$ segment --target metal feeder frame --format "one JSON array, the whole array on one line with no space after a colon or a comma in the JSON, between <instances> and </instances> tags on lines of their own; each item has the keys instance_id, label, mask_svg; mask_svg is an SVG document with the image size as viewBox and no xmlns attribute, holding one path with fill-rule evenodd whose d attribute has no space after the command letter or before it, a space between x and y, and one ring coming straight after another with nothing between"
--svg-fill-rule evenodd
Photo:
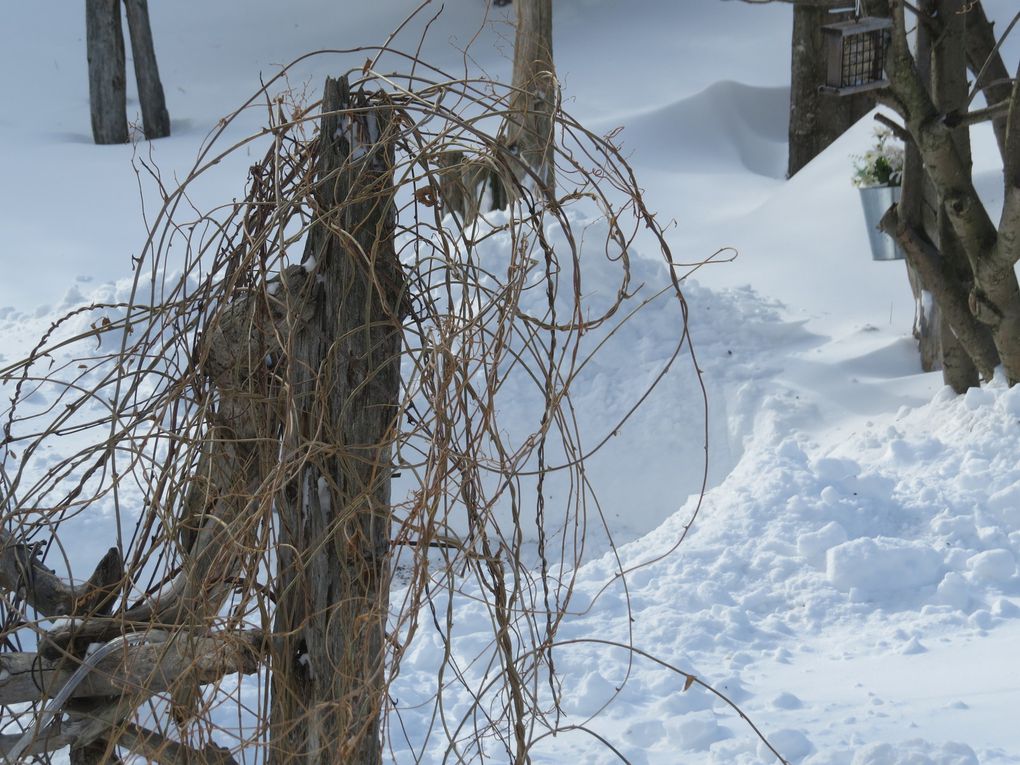
<instances>
[{"instance_id":1,"label":"metal feeder frame","mask_svg":"<svg viewBox=\"0 0 1020 765\"><path fill-rule=\"evenodd\" d=\"M826 84L819 89L823 92L843 96L887 87L889 82L884 73L887 49L891 39L892 20L885 18L863 17L858 19L822 26L826 64Z\"/></svg>"}]
</instances>

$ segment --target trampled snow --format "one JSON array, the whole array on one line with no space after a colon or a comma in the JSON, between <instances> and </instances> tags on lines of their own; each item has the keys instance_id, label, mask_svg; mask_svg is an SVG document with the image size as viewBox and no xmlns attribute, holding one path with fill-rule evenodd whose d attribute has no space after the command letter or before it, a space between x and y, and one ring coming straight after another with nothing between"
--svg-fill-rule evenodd
<instances>
[{"instance_id":1,"label":"trampled snow","mask_svg":"<svg viewBox=\"0 0 1020 765\"><path fill-rule=\"evenodd\" d=\"M733 262L704 266L685 282L694 342L709 394L709 487L687 539L674 550L696 509L703 470L701 393L692 367L679 365L592 463L590 474L620 547L579 570L574 601L556 656L562 683L563 725L588 725L632 763L767 763L775 760L745 720L720 698L647 658L594 640L623 642L703 680L739 706L787 761L817 765L959 765L1020 762L1020 652L1020 392L999 381L959 397L942 387L939 374L922 374L910 330L914 310L903 264L871 262L849 161L868 146L875 121L867 117L793 179L783 180L790 9L705 0L614 3L604 0L556 0L556 57L569 111L605 130L624 125L620 139L667 231L676 261L696 262L729 245L740 253ZM186 1L152 6L153 29L175 134L170 139L120 148L90 145L81 8L58 14L32 3L8 7L0 45L6 107L0 115L0 223L4 277L0 285L0 367L26 353L58 316L82 302L123 299L145 234L132 158L158 163L165 182L186 174L207 132L257 87L259 75L311 49L379 43L409 8L396 0L363 4L246 2L243 9ZM654 302L600 355L574 393L583 432L602 437L665 360L679 327L675 304ZM414 708L433 694L442 644L424 628L406 653L393 691L403 723L389 728L396 761L441 762L445 736L429 734L432 707ZM483 26L483 0L448 5L429 35L425 51L446 68L477 67L493 78L509 78L510 32L497 13ZM534 762L619 762L621 758L581 730L544 739L533 753ZM111 543L109 519L98 512L80 523L82 534L68 554L75 574L83 577ZM478 603L458 604L455 646L468 659L487 650L492 626ZM216 168L195 204L228 202L242 190L247 166L237 157ZM994 207L1001 195L991 134L975 130L979 186ZM314 95L326 74L361 63L362 58L315 60L298 73ZM472 667L444 692L449 716L467 713ZM665 282L663 265L648 259L635 268L648 287ZM523 389L506 403L534 422L534 400ZM615 289L611 273L585 272L586 290ZM1014 13L1012 0L985 1L1001 27ZM258 128L263 115L255 109L239 122L239 134ZM1020 46L1015 39L1003 49L1013 70ZM141 183L151 207L153 184L143 176ZM481 27L467 58L460 51ZM46 409L45 390L30 405Z\"/></svg>"}]
</instances>

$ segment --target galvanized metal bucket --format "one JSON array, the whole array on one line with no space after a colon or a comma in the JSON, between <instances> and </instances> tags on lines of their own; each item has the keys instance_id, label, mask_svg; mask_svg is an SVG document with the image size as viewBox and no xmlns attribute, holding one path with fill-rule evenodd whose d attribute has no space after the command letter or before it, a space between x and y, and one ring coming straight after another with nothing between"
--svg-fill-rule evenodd
<instances>
[{"instance_id":1,"label":"galvanized metal bucket","mask_svg":"<svg viewBox=\"0 0 1020 765\"><path fill-rule=\"evenodd\" d=\"M878 229L879 222L888 209L900 199L900 186L874 186L859 188L861 201L869 237L873 260L879 261L900 260L905 258L905 254L893 238Z\"/></svg>"}]
</instances>

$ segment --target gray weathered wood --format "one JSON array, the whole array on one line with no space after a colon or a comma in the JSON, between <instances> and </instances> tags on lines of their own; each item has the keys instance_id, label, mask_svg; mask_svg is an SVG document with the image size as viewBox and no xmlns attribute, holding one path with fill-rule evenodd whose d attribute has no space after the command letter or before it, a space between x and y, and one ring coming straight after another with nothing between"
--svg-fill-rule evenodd
<instances>
[{"instance_id":1,"label":"gray weathered wood","mask_svg":"<svg viewBox=\"0 0 1020 765\"><path fill-rule=\"evenodd\" d=\"M72 699L115 696L124 692L139 693L145 698L172 688L182 676L189 675L204 684L216 681L226 674L240 672L247 674L254 672L268 651L263 634L256 629L198 637L179 636L165 643L150 643L127 647L103 659L72 693ZM74 665L64 661L47 659L36 653L9 652L0 655L0 703L11 704L34 701L53 695L66 683L75 669Z\"/></svg>"},{"instance_id":2,"label":"gray weathered wood","mask_svg":"<svg viewBox=\"0 0 1020 765\"><path fill-rule=\"evenodd\" d=\"M112 594L111 586L120 580L121 560L117 548L111 548L101 560L95 572L85 584L76 586L70 585L45 566L34 553L32 545L18 542L10 532L0 528L0 589L24 598L25 602L43 616L65 616L96 611L109 605Z\"/></svg>"},{"instance_id":3,"label":"gray weathered wood","mask_svg":"<svg viewBox=\"0 0 1020 765\"><path fill-rule=\"evenodd\" d=\"M119 734L117 743L122 746L143 757L148 761L162 765L235 765L237 761L232 757L227 749L211 743L200 749L185 745L134 724L126 724Z\"/></svg>"},{"instance_id":4,"label":"gray weathered wood","mask_svg":"<svg viewBox=\"0 0 1020 765\"><path fill-rule=\"evenodd\" d=\"M121 25L120 0L86 0L86 37L92 131L95 143L100 144L126 143L129 139L126 115L126 95L125 50Z\"/></svg>"},{"instance_id":5,"label":"gray weathered wood","mask_svg":"<svg viewBox=\"0 0 1020 765\"><path fill-rule=\"evenodd\" d=\"M150 762L166 765L196 765L200 763L214 765L236 765L236 761L227 750L212 743L200 749L175 742L157 733L131 723L119 726L116 744L140 755ZM51 729L41 735L23 752L23 756L38 755L75 745L83 728L80 724L65 724ZM76 752L80 753L79 765L118 765L122 760L108 757L109 747L106 742L98 741L71 750L72 759ZM21 738L20 734L0 734L0 756L6 756Z\"/></svg>"},{"instance_id":6,"label":"gray weathered wood","mask_svg":"<svg viewBox=\"0 0 1020 765\"><path fill-rule=\"evenodd\" d=\"M283 449L286 458L307 460L279 503L278 592L273 662L270 763L369 765L382 762L380 720L384 705L385 659L384 631L388 607L391 451L398 419L402 275L392 239L395 220L388 116L362 96L352 96L345 79L327 79L318 147L319 158L316 194L319 218L309 231L303 262L316 274L304 296L314 305L313 318L290 338L289 384L293 397Z\"/></svg>"},{"instance_id":7,"label":"gray weathered wood","mask_svg":"<svg viewBox=\"0 0 1020 765\"><path fill-rule=\"evenodd\" d=\"M79 747L71 746L69 754L70 765L121 765L122 760L111 753L110 745L108 741L100 739L85 746Z\"/></svg>"},{"instance_id":8,"label":"gray weathered wood","mask_svg":"<svg viewBox=\"0 0 1020 765\"><path fill-rule=\"evenodd\" d=\"M166 106L164 92L159 75L149 17L147 0L124 0L135 74L142 113L144 134L148 140L169 136L171 128L169 115Z\"/></svg>"},{"instance_id":9,"label":"gray weathered wood","mask_svg":"<svg viewBox=\"0 0 1020 765\"><path fill-rule=\"evenodd\" d=\"M530 183L543 195L550 198L555 196L554 137L554 120L559 98L559 90L553 63L552 0L519 0L515 5L517 16L512 81L512 91L504 128L504 142L511 151L515 150L524 166L532 172L537 183ZM521 181L529 177L528 173L518 172Z\"/></svg>"}]
</instances>

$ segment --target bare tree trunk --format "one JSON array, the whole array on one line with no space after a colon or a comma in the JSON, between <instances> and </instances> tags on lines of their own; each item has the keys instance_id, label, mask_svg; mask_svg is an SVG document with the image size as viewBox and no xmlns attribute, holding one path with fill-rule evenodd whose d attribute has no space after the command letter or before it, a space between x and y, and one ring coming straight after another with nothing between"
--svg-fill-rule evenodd
<instances>
[{"instance_id":1,"label":"bare tree trunk","mask_svg":"<svg viewBox=\"0 0 1020 765\"><path fill-rule=\"evenodd\" d=\"M892 3L894 30L889 65L892 96L890 100L906 119L907 127L916 142L928 173L945 205L946 215L966 255L974 276L974 285L969 298L971 312L989 327L1010 385L1020 381L1020 289L1014 267L1020 255L1020 177L1014 157L1020 138L1013 139L1013 127L1020 118L1020 83L1015 83L1010 98L1010 116L1007 122L1005 162L1005 201L999 226L994 225L975 188L968 161L960 153L949 125L941 117L915 68L914 60L907 41L907 22L903 0Z\"/></svg>"},{"instance_id":2,"label":"bare tree trunk","mask_svg":"<svg viewBox=\"0 0 1020 765\"><path fill-rule=\"evenodd\" d=\"M1005 65L999 52L995 50L996 40L993 24L988 20L981 2L969 4L966 9L966 54L969 67L976 77L980 74L980 78L975 85L983 90L989 105L1008 100L1011 94L1010 74ZM1000 152L1005 158L1007 119L1004 114L992 122Z\"/></svg>"},{"instance_id":3,"label":"bare tree trunk","mask_svg":"<svg viewBox=\"0 0 1020 765\"><path fill-rule=\"evenodd\" d=\"M505 129L508 146L516 148L524 166L534 174L537 185L539 191L551 198L555 195L554 140L554 116L558 103L558 88L553 62L552 17L552 0L519 0L516 4L517 16L512 85L514 91L511 97Z\"/></svg>"},{"instance_id":4,"label":"bare tree trunk","mask_svg":"<svg viewBox=\"0 0 1020 765\"><path fill-rule=\"evenodd\" d=\"M309 231L304 261L315 274L302 298L313 303L313 316L290 336L288 372L295 403L288 415L283 447L290 457L306 453L306 461L280 503L279 577L273 665L270 763L374 765L382 762L381 719L385 696L385 625L388 612L391 446L398 425L401 273L393 242L394 213L388 119L382 110L372 110L365 96L352 97L345 79L327 80L323 112L320 134L317 200L321 217Z\"/></svg>"},{"instance_id":5,"label":"bare tree trunk","mask_svg":"<svg viewBox=\"0 0 1020 765\"><path fill-rule=\"evenodd\" d=\"M135 72L142 115L145 137L150 140L170 136L170 119L166 106L163 88L160 80L149 18L147 0L124 0L129 31Z\"/></svg>"},{"instance_id":6,"label":"bare tree trunk","mask_svg":"<svg viewBox=\"0 0 1020 765\"><path fill-rule=\"evenodd\" d=\"M848 96L834 96L821 93L818 88L826 81L826 64L822 29L824 25L847 19L849 14L831 14L829 8L797 4L793 8L793 20L788 165L787 176L791 177L821 152L875 106L875 97L870 93L860 93Z\"/></svg>"},{"instance_id":7,"label":"bare tree trunk","mask_svg":"<svg viewBox=\"0 0 1020 765\"><path fill-rule=\"evenodd\" d=\"M92 129L95 143L100 144L126 143L129 139L126 115L126 86L124 41L121 27L120 0L86 0L86 33Z\"/></svg>"},{"instance_id":8,"label":"bare tree trunk","mask_svg":"<svg viewBox=\"0 0 1020 765\"><path fill-rule=\"evenodd\" d=\"M931 243L937 242L937 194L926 174L921 156L913 142L906 142L900 211L902 225L923 233ZM927 282L908 254L908 276L915 302L914 334L918 341L922 368L926 372L942 369L942 324L940 301L931 299L934 287ZM921 25L917 31L917 50L916 59L918 71L925 82L931 82L931 35L928 27ZM934 0L922 0L924 13L932 13Z\"/></svg>"},{"instance_id":9,"label":"bare tree trunk","mask_svg":"<svg viewBox=\"0 0 1020 765\"><path fill-rule=\"evenodd\" d=\"M931 48L931 90L934 103L939 112L944 114L965 109L968 93L966 47L966 23L963 11L963 0L934 0L932 5L943 25L941 33ZM979 385L980 380L976 367L947 322L940 322L943 375L944 381L958 393ZM936 242L948 269L968 292L973 285L973 276L966 255L946 211L945 202L938 204ZM969 170L971 164L971 150L968 127L960 127L953 131L952 137L959 155Z\"/></svg>"},{"instance_id":10,"label":"bare tree trunk","mask_svg":"<svg viewBox=\"0 0 1020 765\"><path fill-rule=\"evenodd\" d=\"M990 377L999 361L997 351L987 330L974 316L969 308L967 292L949 269L946 261L923 232L900 219L898 206L894 205L883 218L879 228L898 240L915 272L922 280L932 295L945 324L949 324L983 376Z\"/></svg>"}]
</instances>

